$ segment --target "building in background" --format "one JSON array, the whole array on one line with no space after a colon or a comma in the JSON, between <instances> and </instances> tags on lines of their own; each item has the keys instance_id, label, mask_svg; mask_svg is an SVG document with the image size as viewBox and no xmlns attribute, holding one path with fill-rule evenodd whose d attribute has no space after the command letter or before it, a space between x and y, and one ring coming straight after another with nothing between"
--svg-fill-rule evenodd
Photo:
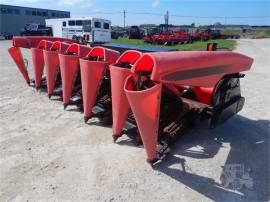
<instances>
[{"instance_id":1,"label":"building in background","mask_svg":"<svg viewBox=\"0 0 270 202\"><path fill-rule=\"evenodd\" d=\"M70 18L70 12L66 11L52 10L37 8L24 7L7 5L0 4L0 36L11 35L18 35L20 34L20 30L28 23L35 23L45 25L45 19L54 18Z\"/></svg>"}]
</instances>

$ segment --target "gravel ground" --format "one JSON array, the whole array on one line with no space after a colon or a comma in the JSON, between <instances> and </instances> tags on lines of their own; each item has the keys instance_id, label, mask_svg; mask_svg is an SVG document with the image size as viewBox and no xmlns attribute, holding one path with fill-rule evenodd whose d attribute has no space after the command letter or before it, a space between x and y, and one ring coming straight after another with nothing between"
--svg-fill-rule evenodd
<instances>
[{"instance_id":1,"label":"gravel ground","mask_svg":"<svg viewBox=\"0 0 270 202\"><path fill-rule=\"evenodd\" d=\"M28 88L7 52L7 48L11 45L10 41L0 41L0 158L0 201L165 201L269 201L269 109L270 44L270 40L238 40L237 51L252 57L256 60L251 70L242 81L242 93L246 100L246 105L242 111L224 124L213 130L208 129L207 124L203 123L185 133L174 146L170 155L159 165L153 168L146 163L146 156L143 147L136 147L124 140L118 144L112 144L112 129L108 127L100 127L94 119L88 124L84 124L83 115L72 108L64 112L62 102L55 100L49 100L45 93L36 92L33 88ZM232 187L225 187L220 184L220 179L224 166L239 164L245 167L245 172L252 177L248 181L254 183L252 188L243 187L239 189ZM30 61L30 54L27 49L24 53ZM238 182L244 182L240 175Z\"/></svg>"}]
</instances>

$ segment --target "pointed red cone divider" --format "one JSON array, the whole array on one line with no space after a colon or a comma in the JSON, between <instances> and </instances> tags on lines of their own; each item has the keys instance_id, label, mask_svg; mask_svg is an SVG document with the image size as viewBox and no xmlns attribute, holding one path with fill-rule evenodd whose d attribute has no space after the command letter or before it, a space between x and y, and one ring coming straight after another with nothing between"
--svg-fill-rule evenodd
<instances>
[{"instance_id":1,"label":"pointed red cone divider","mask_svg":"<svg viewBox=\"0 0 270 202\"><path fill-rule=\"evenodd\" d=\"M115 63L120 54L118 51L96 46L90 51L88 53L84 59L80 59L81 76L82 88L83 99L84 113L84 119L86 123L90 117L91 118L92 114L92 110L94 106L96 100L97 94L100 84L101 81L102 83L103 76L109 64L114 63ZM99 58L99 60L97 61L92 61L86 60L89 58ZM81 50L83 53L82 49Z\"/></svg>"},{"instance_id":2,"label":"pointed red cone divider","mask_svg":"<svg viewBox=\"0 0 270 202\"><path fill-rule=\"evenodd\" d=\"M103 80L103 76L107 69L109 64L114 63L115 63L120 54L118 51L113 50L104 48L105 47L97 47L99 46L95 47L90 51L89 51L87 55L84 59L80 59L81 79L83 99L84 113L84 119L86 123L90 117L91 118L92 114L92 110L95 103L97 94L100 84ZM99 58L99 60L97 61L92 61L86 59Z\"/></svg>"},{"instance_id":3,"label":"pointed red cone divider","mask_svg":"<svg viewBox=\"0 0 270 202\"><path fill-rule=\"evenodd\" d=\"M26 68L24 62L20 49L21 48L16 47L12 47L8 49L8 51L11 56L19 69L28 85L30 85L30 79Z\"/></svg>"},{"instance_id":4,"label":"pointed red cone divider","mask_svg":"<svg viewBox=\"0 0 270 202\"><path fill-rule=\"evenodd\" d=\"M124 86L126 79L131 73L130 69L123 68L112 65L110 67L111 82L112 100L113 124L113 136L116 140L117 136L120 136L122 129L128 117L128 115L130 108L126 95L124 91Z\"/></svg>"},{"instance_id":5,"label":"pointed red cone divider","mask_svg":"<svg viewBox=\"0 0 270 202\"><path fill-rule=\"evenodd\" d=\"M86 57L87 53L89 53L91 49L92 48L74 43L70 44L65 53L66 54L70 54L68 55L59 54L60 72L61 72L62 86L63 96L64 108L66 108L69 103L71 98L74 85L74 84L79 67L79 58L83 58Z\"/></svg>"},{"instance_id":6,"label":"pointed red cone divider","mask_svg":"<svg viewBox=\"0 0 270 202\"><path fill-rule=\"evenodd\" d=\"M126 95L124 91L124 86L126 78L130 75L131 75L131 73L130 69L126 68L122 68L115 65L111 65L110 67L111 83L112 103L113 121L113 138L115 142L119 136L120 138L122 130L122 129L128 117L129 109L130 111L130 106L126 97ZM133 64L141 57L142 53L137 51L132 50L128 50L123 53L118 59L116 63L122 63L122 62L126 63Z\"/></svg>"},{"instance_id":7,"label":"pointed red cone divider","mask_svg":"<svg viewBox=\"0 0 270 202\"><path fill-rule=\"evenodd\" d=\"M91 118L92 113L92 109L95 103L97 93L100 83L102 80L105 71L107 67L107 62L97 61L91 61L83 59L80 59L81 78L82 86L83 101L84 111L84 116L86 121L90 118Z\"/></svg>"},{"instance_id":8,"label":"pointed red cone divider","mask_svg":"<svg viewBox=\"0 0 270 202\"><path fill-rule=\"evenodd\" d=\"M71 55L67 55L59 54L59 60L61 75L62 82L63 96L63 100L65 108L69 103L72 95L72 91L74 83L75 76L78 70L79 62L79 57L77 56Z\"/></svg>"},{"instance_id":9,"label":"pointed red cone divider","mask_svg":"<svg viewBox=\"0 0 270 202\"><path fill-rule=\"evenodd\" d=\"M32 57L34 73L35 87L38 88L39 88L41 84L43 71L44 67L44 60L43 53L43 49L35 48L31 48Z\"/></svg>"},{"instance_id":10,"label":"pointed red cone divider","mask_svg":"<svg viewBox=\"0 0 270 202\"><path fill-rule=\"evenodd\" d=\"M64 42L56 41L55 42L54 41L49 49L50 50L43 50L44 62L46 73L46 77L48 94L49 98L50 98L54 91L55 87L57 72L60 71L59 57L58 54L61 53L65 54L67 50L70 45L70 44Z\"/></svg>"},{"instance_id":11,"label":"pointed red cone divider","mask_svg":"<svg viewBox=\"0 0 270 202\"><path fill-rule=\"evenodd\" d=\"M147 159L150 163L156 160L156 150L158 134L159 122L160 103L161 97L162 84L157 84L153 87L145 90L139 91L130 90L129 86L133 86L133 79L131 75L127 80L125 84L125 88L124 89L133 112L136 120L141 137L147 154Z\"/></svg>"},{"instance_id":12,"label":"pointed red cone divider","mask_svg":"<svg viewBox=\"0 0 270 202\"><path fill-rule=\"evenodd\" d=\"M54 51L51 51L43 50L44 59L46 75L47 87L48 95L50 98L55 88L55 84L56 80L57 71L60 71L59 62L58 52Z\"/></svg>"}]
</instances>

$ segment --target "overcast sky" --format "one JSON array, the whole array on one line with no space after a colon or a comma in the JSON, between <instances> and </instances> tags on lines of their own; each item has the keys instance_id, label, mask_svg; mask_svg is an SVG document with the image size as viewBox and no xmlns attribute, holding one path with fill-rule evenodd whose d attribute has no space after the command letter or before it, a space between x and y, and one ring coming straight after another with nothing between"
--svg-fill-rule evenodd
<instances>
[{"instance_id":1,"label":"overcast sky","mask_svg":"<svg viewBox=\"0 0 270 202\"><path fill-rule=\"evenodd\" d=\"M164 15L168 9L170 16L169 23L176 24L190 24L193 22L197 25L212 24L216 22L220 22L223 24L240 24L263 25L270 25L270 5L269 0L0 0L0 3L4 4L35 7L71 11L71 17L86 16L100 17L110 19L114 25L123 25L123 11L126 10L126 25L141 24L157 24L164 23Z\"/></svg>"}]
</instances>

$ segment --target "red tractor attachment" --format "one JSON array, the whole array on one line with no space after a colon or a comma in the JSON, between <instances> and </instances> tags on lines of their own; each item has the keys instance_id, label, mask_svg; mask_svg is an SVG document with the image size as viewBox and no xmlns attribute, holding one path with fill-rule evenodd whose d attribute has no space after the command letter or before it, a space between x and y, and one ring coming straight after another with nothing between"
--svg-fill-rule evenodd
<instances>
[{"instance_id":1,"label":"red tractor attachment","mask_svg":"<svg viewBox=\"0 0 270 202\"><path fill-rule=\"evenodd\" d=\"M211 119L211 128L223 122L241 110L244 104L244 99L241 95L240 88L240 78L244 76L240 72L250 70L253 60L246 56L237 53L220 51L220 52L204 51L206 52L168 52L146 53L135 63L131 70L134 73L126 79L124 90L126 94L137 124L142 141L146 150L148 162L153 163L162 158L176 138L181 134L183 130L189 126L196 120Z\"/></svg>"},{"instance_id":2,"label":"red tractor attachment","mask_svg":"<svg viewBox=\"0 0 270 202\"><path fill-rule=\"evenodd\" d=\"M187 33L183 31L167 31L169 32L165 32L154 34L156 35L148 36L144 37L144 41L147 43L165 45L171 45L188 43L192 42L192 37Z\"/></svg>"},{"instance_id":3,"label":"red tractor attachment","mask_svg":"<svg viewBox=\"0 0 270 202\"><path fill-rule=\"evenodd\" d=\"M109 50L108 45L92 47L77 44L72 41L74 40L50 37L13 37L13 46L8 51L20 70L26 82L30 85L31 81L26 68L27 64L21 53L20 48L26 48L31 49L33 62L35 88L47 87L49 97L56 95L62 95L65 109L69 104L81 105L84 111L84 119L86 123L91 117L98 117L101 123L108 124L113 123L113 138L115 142L124 134L135 141L144 145L148 162L152 164L164 158L170 147L179 136L196 122L208 119L212 128L225 121L237 113L243 108L245 100L241 95L240 80L245 75L240 72L249 70L253 62L252 58L233 52L214 50L221 49L214 43L209 43L206 51L173 51L169 49L138 48L136 51L134 47L112 44ZM159 40L172 43L188 39L185 34L179 32L172 36L164 34ZM46 71L46 84L44 84L45 79L42 78L44 66ZM119 50L126 50L121 56ZM112 46L119 51L113 50Z\"/></svg>"}]
</instances>

